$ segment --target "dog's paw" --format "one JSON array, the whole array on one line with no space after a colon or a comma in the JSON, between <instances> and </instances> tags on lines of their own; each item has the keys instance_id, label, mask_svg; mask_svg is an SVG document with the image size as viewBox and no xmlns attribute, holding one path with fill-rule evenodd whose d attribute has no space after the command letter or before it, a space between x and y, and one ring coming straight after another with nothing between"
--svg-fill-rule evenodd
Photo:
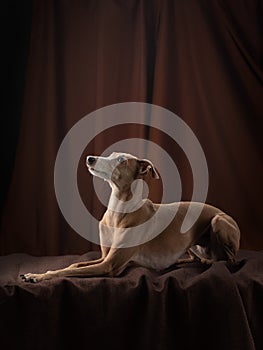
<instances>
[{"instance_id":1,"label":"dog's paw","mask_svg":"<svg viewBox=\"0 0 263 350\"><path fill-rule=\"evenodd\" d=\"M207 265L212 265L213 264L213 260L211 259L201 258L200 261L202 264Z\"/></svg>"},{"instance_id":2,"label":"dog's paw","mask_svg":"<svg viewBox=\"0 0 263 350\"><path fill-rule=\"evenodd\" d=\"M26 273L28 274L24 274L20 275L21 279L25 282L36 283L42 280L42 275L38 274Z\"/></svg>"}]
</instances>

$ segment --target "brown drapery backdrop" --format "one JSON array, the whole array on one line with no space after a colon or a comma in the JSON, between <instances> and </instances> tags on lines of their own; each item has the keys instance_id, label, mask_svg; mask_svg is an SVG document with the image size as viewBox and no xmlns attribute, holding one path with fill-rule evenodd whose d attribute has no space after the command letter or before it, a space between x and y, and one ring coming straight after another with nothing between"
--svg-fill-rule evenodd
<instances>
[{"instance_id":1,"label":"brown drapery backdrop","mask_svg":"<svg viewBox=\"0 0 263 350\"><path fill-rule=\"evenodd\" d=\"M32 23L24 93L22 117L12 176L2 215L0 242L0 254L19 252L41 255L81 253L98 247L82 238L69 227L59 210L54 193L53 176L55 158L60 144L70 128L85 115L97 109L111 104L132 101L148 102L165 107L180 116L192 129L203 147L209 167L210 183L207 201L223 209L236 218L242 230L242 248L263 250L262 198L262 140L260 124L263 113L262 30L262 2L255 0L174 0L127 0L89 0L69 1L35 0L32 6ZM154 130L128 126L106 131L87 146L87 152L98 154L111 144L126 137L139 137L151 139L168 150L176 161L183 183L183 200L191 197L191 175L188 164L172 142L164 135ZM91 181L82 162L79 167L79 187L86 205L100 217L104 208L95 197ZM157 197L158 188L152 197Z\"/></svg>"}]
</instances>

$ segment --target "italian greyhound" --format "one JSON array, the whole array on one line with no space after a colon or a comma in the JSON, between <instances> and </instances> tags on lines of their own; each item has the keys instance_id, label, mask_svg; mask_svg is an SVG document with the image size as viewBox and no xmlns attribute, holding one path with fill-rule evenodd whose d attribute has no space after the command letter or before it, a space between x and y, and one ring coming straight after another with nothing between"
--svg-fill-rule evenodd
<instances>
[{"instance_id":1,"label":"italian greyhound","mask_svg":"<svg viewBox=\"0 0 263 350\"><path fill-rule=\"evenodd\" d=\"M168 204L156 204L148 199L143 199L143 180L147 175L155 179L159 179L159 175L152 162L146 159L139 159L131 154L114 152L108 157L86 156L86 165L90 173L108 182L112 190L107 210L99 224L99 229L102 258L91 261L75 263L63 269L39 274L28 273L20 276L24 281L33 283L56 277L80 277L103 276L117 276L131 263L151 269L162 270L176 263L184 263L193 261L197 259L203 263L211 264L215 261L222 260L229 261L234 263L236 254L239 248L240 230L234 219L216 207L207 204L195 202L179 202ZM183 233L181 231L182 224L191 203L196 208L201 208L199 216L190 229ZM173 214L167 225L162 225L166 220L169 213ZM182 258L185 253L189 254L188 258ZM153 220L156 215L157 219Z\"/></svg>"}]
</instances>

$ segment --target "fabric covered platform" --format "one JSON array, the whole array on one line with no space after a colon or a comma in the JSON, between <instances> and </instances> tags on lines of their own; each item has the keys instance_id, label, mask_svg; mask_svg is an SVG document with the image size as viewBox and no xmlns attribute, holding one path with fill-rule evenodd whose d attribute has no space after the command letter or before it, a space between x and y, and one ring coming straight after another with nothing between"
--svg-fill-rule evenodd
<instances>
[{"instance_id":1,"label":"fabric covered platform","mask_svg":"<svg viewBox=\"0 0 263 350\"><path fill-rule=\"evenodd\" d=\"M119 277L65 278L58 278L34 284L26 283L21 280L18 275L29 272L39 272L65 267L72 263L98 257L97 251L78 256L34 257L23 254L14 254L0 257L0 345L2 349L50 350L55 349L134 349L179 349L246 350L263 349L263 252L239 251L238 259L239 263L237 267L231 268L224 262L218 262L209 267L196 262L179 266L173 266L166 270L158 272L139 267L129 267Z\"/></svg>"}]
</instances>

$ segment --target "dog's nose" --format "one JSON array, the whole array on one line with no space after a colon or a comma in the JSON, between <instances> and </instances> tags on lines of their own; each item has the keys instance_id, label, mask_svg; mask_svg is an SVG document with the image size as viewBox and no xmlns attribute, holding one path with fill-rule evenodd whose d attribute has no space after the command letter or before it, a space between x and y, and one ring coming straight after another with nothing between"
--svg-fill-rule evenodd
<instances>
[{"instance_id":1,"label":"dog's nose","mask_svg":"<svg viewBox=\"0 0 263 350\"><path fill-rule=\"evenodd\" d=\"M92 156L89 156L86 158L86 162L88 165L92 165L96 162L96 158Z\"/></svg>"}]
</instances>

